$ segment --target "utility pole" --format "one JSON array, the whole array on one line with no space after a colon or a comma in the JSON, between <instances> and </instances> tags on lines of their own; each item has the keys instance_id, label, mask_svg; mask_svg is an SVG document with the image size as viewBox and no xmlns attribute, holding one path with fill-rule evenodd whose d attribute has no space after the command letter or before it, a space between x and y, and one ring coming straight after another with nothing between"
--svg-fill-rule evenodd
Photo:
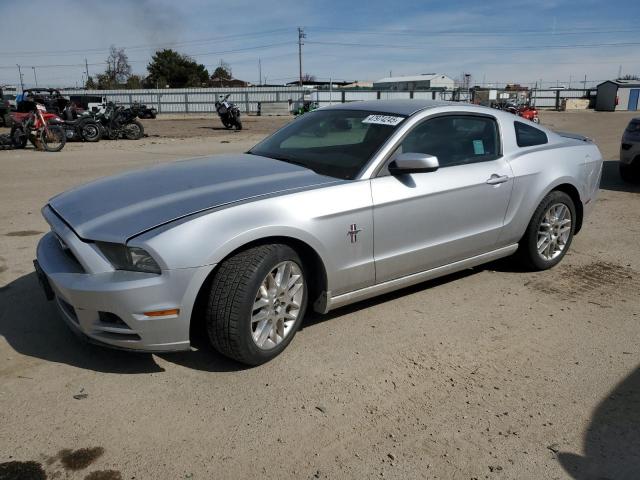
<instances>
[{"instance_id":1,"label":"utility pole","mask_svg":"<svg viewBox=\"0 0 640 480\"><path fill-rule=\"evenodd\" d=\"M34 74L35 86L38 87L38 84L36 72L36 67L34 66L32 66L33 72Z\"/></svg>"},{"instance_id":2,"label":"utility pole","mask_svg":"<svg viewBox=\"0 0 640 480\"><path fill-rule=\"evenodd\" d=\"M301 88L303 83L302 62L302 46L304 43L303 41L306 36L302 27L298 27L298 36L299 58L299 84Z\"/></svg>"},{"instance_id":3,"label":"utility pole","mask_svg":"<svg viewBox=\"0 0 640 480\"><path fill-rule=\"evenodd\" d=\"M87 79L87 82L89 77L88 64L87 59L85 56L85 71Z\"/></svg>"},{"instance_id":4,"label":"utility pole","mask_svg":"<svg viewBox=\"0 0 640 480\"><path fill-rule=\"evenodd\" d=\"M18 64L16 64L18 69L19 75L20 84L22 92L24 92L23 75L21 72L21 66Z\"/></svg>"},{"instance_id":5,"label":"utility pole","mask_svg":"<svg viewBox=\"0 0 640 480\"><path fill-rule=\"evenodd\" d=\"M586 92L587 75L585 73L584 78L583 84L583 88Z\"/></svg>"},{"instance_id":6,"label":"utility pole","mask_svg":"<svg viewBox=\"0 0 640 480\"><path fill-rule=\"evenodd\" d=\"M259 84L261 87L262 83L261 64L261 60L259 57L258 61L259 77Z\"/></svg>"}]
</instances>

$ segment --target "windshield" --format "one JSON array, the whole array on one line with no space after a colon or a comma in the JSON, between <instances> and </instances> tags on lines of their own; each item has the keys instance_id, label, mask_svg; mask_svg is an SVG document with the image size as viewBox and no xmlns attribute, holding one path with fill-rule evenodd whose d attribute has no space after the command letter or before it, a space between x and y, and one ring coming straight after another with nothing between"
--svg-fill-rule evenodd
<instances>
[{"instance_id":1,"label":"windshield","mask_svg":"<svg viewBox=\"0 0 640 480\"><path fill-rule=\"evenodd\" d=\"M343 179L354 179L371 158L406 117L400 115L382 114L377 112L354 110L320 110L305 114L251 149L249 153L276 159L304 166L321 174Z\"/></svg>"}]
</instances>

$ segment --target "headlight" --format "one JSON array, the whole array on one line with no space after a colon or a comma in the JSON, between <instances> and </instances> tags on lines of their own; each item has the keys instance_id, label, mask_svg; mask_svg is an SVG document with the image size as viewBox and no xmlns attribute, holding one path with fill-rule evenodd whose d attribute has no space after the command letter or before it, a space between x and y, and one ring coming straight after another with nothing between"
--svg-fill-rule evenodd
<instances>
[{"instance_id":1,"label":"headlight","mask_svg":"<svg viewBox=\"0 0 640 480\"><path fill-rule=\"evenodd\" d=\"M129 247L124 245L113 243L96 242L96 245L113 266L118 270L124 270L160 274L161 270L157 263L150 254L143 249L138 247Z\"/></svg>"}]
</instances>

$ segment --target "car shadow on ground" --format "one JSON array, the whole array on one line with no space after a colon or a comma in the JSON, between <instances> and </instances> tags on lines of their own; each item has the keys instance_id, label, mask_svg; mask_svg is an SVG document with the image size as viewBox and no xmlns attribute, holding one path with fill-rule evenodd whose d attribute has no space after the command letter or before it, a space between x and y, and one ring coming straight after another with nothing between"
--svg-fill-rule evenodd
<instances>
[{"instance_id":1,"label":"car shadow on ground","mask_svg":"<svg viewBox=\"0 0 640 480\"><path fill-rule=\"evenodd\" d=\"M105 373L138 374L161 372L165 369L155 361L156 356L173 363L194 369L213 372L223 372L241 370L245 367L224 357L212 350L205 347L187 352L166 353L154 355L147 353L120 351L88 343L75 335L67 326L59 315L53 302L46 301L34 272L19 278L0 289L0 334L15 351L23 355Z\"/></svg>"},{"instance_id":2,"label":"car shadow on ground","mask_svg":"<svg viewBox=\"0 0 640 480\"><path fill-rule=\"evenodd\" d=\"M239 371L248 368L215 352L200 335L193 339L195 348L189 351L157 354L122 351L88 343L74 334L60 317L53 302L46 301L34 272L19 278L0 289L0 334L15 351L23 355L105 373L135 374L165 371L156 361L156 356L172 363L196 370L211 372ZM328 321L405 296L455 281L485 270L515 273L527 271L514 259L510 257L477 267L468 269L337 309L323 316L309 310L302 324L301 330Z\"/></svg>"},{"instance_id":3,"label":"car shadow on ground","mask_svg":"<svg viewBox=\"0 0 640 480\"><path fill-rule=\"evenodd\" d=\"M634 183L627 182L622 179L619 172L619 162L617 161L607 160L603 162L603 168L600 186L601 189L606 190L636 193L640 193L640 178L638 182Z\"/></svg>"},{"instance_id":4,"label":"car shadow on ground","mask_svg":"<svg viewBox=\"0 0 640 480\"><path fill-rule=\"evenodd\" d=\"M640 367L638 367L609 393L595 409L583 441L583 455L563 452L558 453L558 459L565 470L576 480L636 480L640 478Z\"/></svg>"}]
</instances>

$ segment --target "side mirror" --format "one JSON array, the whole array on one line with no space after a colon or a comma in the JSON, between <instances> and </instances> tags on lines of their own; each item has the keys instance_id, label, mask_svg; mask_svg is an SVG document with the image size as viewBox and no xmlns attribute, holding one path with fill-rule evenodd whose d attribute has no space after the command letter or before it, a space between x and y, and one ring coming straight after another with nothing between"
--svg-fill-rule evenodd
<instances>
[{"instance_id":1,"label":"side mirror","mask_svg":"<svg viewBox=\"0 0 640 480\"><path fill-rule=\"evenodd\" d=\"M437 170L439 167L438 157L428 154L407 152L401 154L389 164L388 168L390 173L395 176L404 174L432 172Z\"/></svg>"}]
</instances>

